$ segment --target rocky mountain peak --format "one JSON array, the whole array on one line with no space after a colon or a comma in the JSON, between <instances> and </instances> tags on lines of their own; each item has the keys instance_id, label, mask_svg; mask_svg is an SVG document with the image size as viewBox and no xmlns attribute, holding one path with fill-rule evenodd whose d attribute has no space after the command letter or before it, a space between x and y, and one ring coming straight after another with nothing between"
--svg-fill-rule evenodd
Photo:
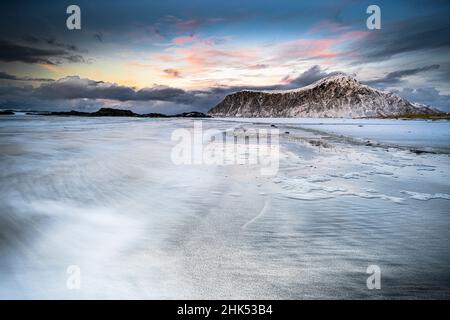
<instances>
[{"instance_id":1,"label":"rocky mountain peak","mask_svg":"<svg viewBox=\"0 0 450 320\"><path fill-rule=\"evenodd\" d=\"M375 89L361 83L353 76L343 73L336 73L319 80L307 86L295 89L262 91L246 90L227 95L224 100L207 113L213 116L232 117L315 117L358 118L388 116L416 114L442 114L439 110L433 108L412 103L390 92Z\"/></svg>"}]
</instances>

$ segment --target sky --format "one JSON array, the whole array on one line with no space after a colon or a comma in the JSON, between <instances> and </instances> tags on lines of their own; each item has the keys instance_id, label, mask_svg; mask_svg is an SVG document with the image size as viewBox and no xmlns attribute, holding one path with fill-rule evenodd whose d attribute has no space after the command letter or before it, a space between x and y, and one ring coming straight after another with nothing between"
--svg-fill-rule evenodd
<instances>
[{"instance_id":1,"label":"sky","mask_svg":"<svg viewBox=\"0 0 450 320\"><path fill-rule=\"evenodd\" d=\"M229 93L244 89L289 89L303 86L333 73L342 72L353 75L361 82L379 89L392 91L407 99L450 111L450 1L302 1L298 0L220 1L129 0L89 1L18 1L2 3L0 26L0 108L22 110L67 110L94 111L102 107L129 109L139 113L156 112L171 114L188 111L206 111L213 107ZM66 8L73 3L81 8L81 30L69 30L66 26ZM369 30L365 24L369 14L365 11L370 4L377 4L381 10L381 29Z\"/></svg>"}]
</instances>

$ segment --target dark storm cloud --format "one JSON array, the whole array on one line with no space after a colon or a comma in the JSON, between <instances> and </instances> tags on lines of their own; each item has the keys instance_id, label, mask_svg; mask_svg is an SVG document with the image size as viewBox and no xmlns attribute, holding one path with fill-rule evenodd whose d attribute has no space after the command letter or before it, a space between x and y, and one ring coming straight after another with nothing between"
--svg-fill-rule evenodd
<instances>
[{"instance_id":1,"label":"dark storm cloud","mask_svg":"<svg viewBox=\"0 0 450 320\"><path fill-rule=\"evenodd\" d=\"M70 76L72 77L67 77L48 84L43 84L35 90L36 95L45 99L76 99L80 98L85 99L107 99L123 101L129 100L133 100L135 93L133 88L120 85L87 79L82 79L77 76Z\"/></svg>"},{"instance_id":2,"label":"dark storm cloud","mask_svg":"<svg viewBox=\"0 0 450 320\"><path fill-rule=\"evenodd\" d=\"M145 88L138 90L132 87L119 85L112 83L87 79L83 79L77 76L71 76L50 83L44 84L34 90L33 94L40 98L45 99L104 99L122 101L165 101L186 104L190 104L195 103L204 92L196 91L188 91L181 89L164 86L157 86L150 88Z\"/></svg>"},{"instance_id":3,"label":"dark storm cloud","mask_svg":"<svg viewBox=\"0 0 450 320\"><path fill-rule=\"evenodd\" d=\"M59 63L63 60L70 62L86 62L84 58L79 54L72 54L57 45L56 48L41 48L19 44L6 40L0 40L0 61L9 62L21 62L33 64L38 63L42 63L54 65Z\"/></svg>"},{"instance_id":4,"label":"dark storm cloud","mask_svg":"<svg viewBox=\"0 0 450 320\"><path fill-rule=\"evenodd\" d=\"M409 88L404 88L401 90L392 90L396 93L402 97L414 102L418 102L424 104L439 108L447 112L450 112L450 95L441 94L436 88L432 87L424 87L415 89Z\"/></svg>"},{"instance_id":5,"label":"dark storm cloud","mask_svg":"<svg viewBox=\"0 0 450 320\"><path fill-rule=\"evenodd\" d=\"M72 63L88 63L88 59L87 61L82 55L77 54L75 55L69 55L65 56L65 60Z\"/></svg>"},{"instance_id":6,"label":"dark storm cloud","mask_svg":"<svg viewBox=\"0 0 450 320\"><path fill-rule=\"evenodd\" d=\"M315 65L296 77L292 78L291 76L286 76L283 80L283 81L287 81L289 82L287 86L286 85L287 88L298 87L302 87L310 84L314 82L327 76L334 75L332 74L337 74L340 72L327 72L326 70L322 70L319 65Z\"/></svg>"},{"instance_id":7,"label":"dark storm cloud","mask_svg":"<svg viewBox=\"0 0 450 320\"><path fill-rule=\"evenodd\" d=\"M44 37L40 38L30 34L29 34L22 37L22 40L30 44L35 45L45 45L51 47L64 49L69 51L78 52L87 52L87 50L83 50L79 49L76 45L62 42L58 41L55 37Z\"/></svg>"},{"instance_id":8,"label":"dark storm cloud","mask_svg":"<svg viewBox=\"0 0 450 320\"><path fill-rule=\"evenodd\" d=\"M121 101L148 101L152 100L171 101L182 101L181 96L187 101L191 100L185 90L162 86L158 86L151 88L145 88L138 90L132 87L124 86L112 83L87 79L83 79L77 76L70 76L48 84L44 84L35 89L35 94L44 99L105 99Z\"/></svg>"},{"instance_id":9,"label":"dark storm cloud","mask_svg":"<svg viewBox=\"0 0 450 320\"><path fill-rule=\"evenodd\" d=\"M190 104L195 102L195 92L192 92L181 89L171 87L163 86L157 86L150 88L144 88L135 92L134 99L132 100L153 101L151 100L162 101L169 101L186 104Z\"/></svg>"},{"instance_id":10,"label":"dark storm cloud","mask_svg":"<svg viewBox=\"0 0 450 320\"><path fill-rule=\"evenodd\" d=\"M24 77L20 77L13 75L9 74L5 72L0 71L0 79L4 80L23 81L27 81L46 82L50 82L55 80L47 78L42 78Z\"/></svg>"},{"instance_id":11,"label":"dark storm cloud","mask_svg":"<svg viewBox=\"0 0 450 320\"><path fill-rule=\"evenodd\" d=\"M62 57L67 54L65 50L59 49L41 49L33 47L20 45L10 42L6 40L0 40L0 61L9 62L16 62L35 63L56 64L49 59L56 57Z\"/></svg>"},{"instance_id":12,"label":"dark storm cloud","mask_svg":"<svg viewBox=\"0 0 450 320\"><path fill-rule=\"evenodd\" d=\"M70 51L81 52L83 51L78 48L78 47L72 44L69 44L57 41L55 38L51 37L47 38L44 38L43 41L48 45L65 49Z\"/></svg>"},{"instance_id":13,"label":"dark storm cloud","mask_svg":"<svg viewBox=\"0 0 450 320\"><path fill-rule=\"evenodd\" d=\"M441 66L437 65L430 65L425 67L409 69L397 71L392 72L387 74L388 75L384 78L387 80L395 79L399 79L403 77L412 75L425 71L434 70L432 69L437 69Z\"/></svg>"},{"instance_id":14,"label":"dark storm cloud","mask_svg":"<svg viewBox=\"0 0 450 320\"><path fill-rule=\"evenodd\" d=\"M415 17L404 21L387 23L382 26L381 30L372 31L369 35L356 42L352 48L347 54L355 64L386 60L398 54L411 52L421 50L426 50L450 47L450 18L443 12L440 14Z\"/></svg>"},{"instance_id":15,"label":"dark storm cloud","mask_svg":"<svg viewBox=\"0 0 450 320\"><path fill-rule=\"evenodd\" d=\"M381 87L385 87L391 85L397 84L401 82L402 78L413 75L428 71L433 70L439 69L440 66L435 64L436 65L423 66L425 67L400 70L388 73L387 75L381 78L368 81L365 82L366 84Z\"/></svg>"}]
</instances>

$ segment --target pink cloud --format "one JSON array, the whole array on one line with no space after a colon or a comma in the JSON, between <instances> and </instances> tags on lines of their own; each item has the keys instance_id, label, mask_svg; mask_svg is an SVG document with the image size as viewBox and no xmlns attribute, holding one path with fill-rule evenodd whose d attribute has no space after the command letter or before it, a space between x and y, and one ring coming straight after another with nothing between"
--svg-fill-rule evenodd
<instances>
[{"instance_id":1,"label":"pink cloud","mask_svg":"<svg viewBox=\"0 0 450 320\"><path fill-rule=\"evenodd\" d=\"M307 58L305 59L320 58L325 58L336 57L338 53L333 48L333 46L339 43L339 39L327 38L322 39L300 39L287 42L281 45L281 49L280 51L279 58L288 59Z\"/></svg>"},{"instance_id":2,"label":"pink cloud","mask_svg":"<svg viewBox=\"0 0 450 320\"><path fill-rule=\"evenodd\" d=\"M349 41L356 40L370 36L370 31L350 31L343 34L342 33L341 39Z\"/></svg>"},{"instance_id":3,"label":"pink cloud","mask_svg":"<svg viewBox=\"0 0 450 320\"><path fill-rule=\"evenodd\" d=\"M181 56L188 63L199 68L217 67L221 66L226 67L237 66L241 65L246 61L256 58L256 48L243 48L237 49L233 48L223 48L221 49L203 45L198 45L188 48L182 48L177 51L177 54Z\"/></svg>"},{"instance_id":4,"label":"pink cloud","mask_svg":"<svg viewBox=\"0 0 450 320\"><path fill-rule=\"evenodd\" d=\"M177 45L183 45L195 41L196 37L195 35L191 35L187 36L183 36L177 37L173 39L172 38L172 43L176 44Z\"/></svg>"},{"instance_id":5,"label":"pink cloud","mask_svg":"<svg viewBox=\"0 0 450 320\"><path fill-rule=\"evenodd\" d=\"M257 48L235 48L225 47L224 45L230 37L213 37L203 38L194 34L187 36L180 36L172 39L171 41L174 45L167 48L163 54L156 54L152 56L153 60L158 60L162 63L170 64L170 68L175 65L177 69L183 68L183 73L188 74L195 72L200 72L207 71L211 68L244 67L249 64L255 64L255 57L257 57Z\"/></svg>"}]
</instances>

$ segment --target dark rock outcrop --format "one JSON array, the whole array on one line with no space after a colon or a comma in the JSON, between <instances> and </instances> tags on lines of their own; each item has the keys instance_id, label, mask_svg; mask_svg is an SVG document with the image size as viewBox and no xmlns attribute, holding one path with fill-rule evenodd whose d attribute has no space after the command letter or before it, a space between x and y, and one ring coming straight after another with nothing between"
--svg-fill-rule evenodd
<instances>
[{"instance_id":1,"label":"dark rock outcrop","mask_svg":"<svg viewBox=\"0 0 450 320\"><path fill-rule=\"evenodd\" d=\"M144 114L140 115L140 117L149 118L168 118L169 116L164 114L158 113L147 113L149 114Z\"/></svg>"},{"instance_id":2,"label":"dark rock outcrop","mask_svg":"<svg viewBox=\"0 0 450 320\"><path fill-rule=\"evenodd\" d=\"M123 117L132 117L139 116L130 110L117 109L109 108L101 108L101 109L97 111L90 114L90 116L104 116Z\"/></svg>"},{"instance_id":3,"label":"dark rock outcrop","mask_svg":"<svg viewBox=\"0 0 450 320\"><path fill-rule=\"evenodd\" d=\"M211 118L211 116L203 113L202 112L192 111L193 112L189 112L178 114L171 117L180 117L197 118Z\"/></svg>"},{"instance_id":4,"label":"dark rock outcrop","mask_svg":"<svg viewBox=\"0 0 450 320\"><path fill-rule=\"evenodd\" d=\"M37 113L40 115L47 115L66 116L89 116L92 114L87 112L83 112L72 110L71 111L65 112L53 112L47 113L49 112L41 113ZM35 113L26 113L29 114L37 114Z\"/></svg>"}]
</instances>

